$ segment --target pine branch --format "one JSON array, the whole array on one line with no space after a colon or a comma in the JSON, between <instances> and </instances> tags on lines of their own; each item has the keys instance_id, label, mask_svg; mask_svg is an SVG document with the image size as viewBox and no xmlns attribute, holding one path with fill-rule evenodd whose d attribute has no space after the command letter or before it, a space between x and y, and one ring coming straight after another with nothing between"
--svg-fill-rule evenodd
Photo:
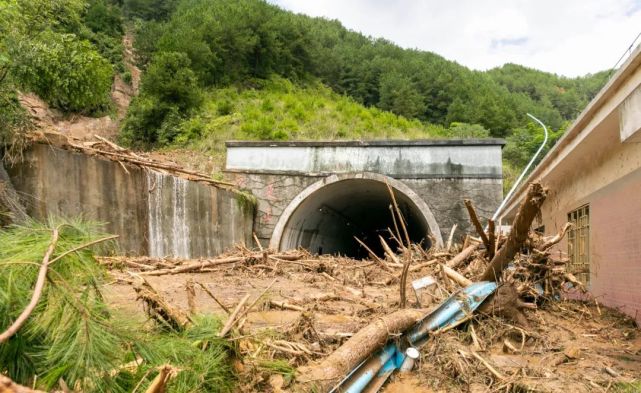
<instances>
[{"instance_id":1,"label":"pine branch","mask_svg":"<svg viewBox=\"0 0 641 393\"><path fill-rule=\"evenodd\" d=\"M40 268L32 297L28 305L8 329L5 330L0 336L0 343L3 343L16 333L27 320L35 308L41 296L43 291L49 264L49 259L54 251L59 235L58 226L52 230L52 239L46 252Z\"/></svg>"}]
</instances>

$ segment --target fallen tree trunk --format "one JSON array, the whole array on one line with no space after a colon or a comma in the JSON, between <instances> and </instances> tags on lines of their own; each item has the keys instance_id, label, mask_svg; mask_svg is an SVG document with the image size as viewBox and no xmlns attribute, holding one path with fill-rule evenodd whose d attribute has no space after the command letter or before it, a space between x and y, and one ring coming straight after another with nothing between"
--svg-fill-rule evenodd
<instances>
[{"instance_id":1,"label":"fallen tree trunk","mask_svg":"<svg viewBox=\"0 0 641 393\"><path fill-rule=\"evenodd\" d=\"M510 232L505 243L492 259L490 264L482 276L480 281L499 281L503 270L512 260L527 238L531 224L534 219L539 212L540 208L546 197L547 191L538 183L530 183L524 202L520 206L515 218Z\"/></svg>"},{"instance_id":2,"label":"fallen tree trunk","mask_svg":"<svg viewBox=\"0 0 641 393\"><path fill-rule=\"evenodd\" d=\"M386 343L391 335L399 334L405 331L426 315L426 311L411 309L404 309L379 318L369 325L362 329L318 365L300 368L298 374L298 380L304 383L309 383L323 391L335 385L353 369Z\"/></svg>"},{"instance_id":3,"label":"fallen tree trunk","mask_svg":"<svg viewBox=\"0 0 641 393\"><path fill-rule=\"evenodd\" d=\"M0 374L0 393L45 393L44 391L32 389L25 386L20 385L14 382L8 377Z\"/></svg>"}]
</instances>

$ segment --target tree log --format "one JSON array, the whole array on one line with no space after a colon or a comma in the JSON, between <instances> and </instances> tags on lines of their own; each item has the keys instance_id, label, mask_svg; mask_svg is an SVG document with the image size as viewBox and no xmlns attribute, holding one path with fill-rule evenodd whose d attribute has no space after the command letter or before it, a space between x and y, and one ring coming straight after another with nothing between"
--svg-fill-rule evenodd
<instances>
[{"instance_id":1,"label":"tree log","mask_svg":"<svg viewBox=\"0 0 641 393\"><path fill-rule=\"evenodd\" d=\"M334 386L354 368L386 343L391 335L402 333L411 327L426 314L425 310L404 309L379 318L369 325L362 329L319 364L300 368L298 374L298 380L304 383L312 383L321 391L325 391Z\"/></svg>"},{"instance_id":2,"label":"tree log","mask_svg":"<svg viewBox=\"0 0 641 393\"><path fill-rule=\"evenodd\" d=\"M455 268L467 260L471 255L480 245L475 243L465 248L458 254L445 264L451 268Z\"/></svg>"},{"instance_id":3,"label":"tree log","mask_svg":"<svg viewBox=\"0 0 641 393\"><path fill-rule=\"evenodd\" d=\"M481 281L499 281L503 270L512 260L527 238L531 224L535 217L540 212L540 208L546 197L547 191L538 183L531 183L524 201L519 208L515 218L510 232L504 245L500 248L481 278Z\"/></svg>"}]
</instances>

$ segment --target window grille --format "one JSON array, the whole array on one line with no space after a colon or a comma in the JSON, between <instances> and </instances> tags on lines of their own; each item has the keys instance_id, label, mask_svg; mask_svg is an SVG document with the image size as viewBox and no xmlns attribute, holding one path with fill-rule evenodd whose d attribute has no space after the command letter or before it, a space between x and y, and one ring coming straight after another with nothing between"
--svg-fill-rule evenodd
<instances>
[{"instance_id":1,"label":"window grille","mask_svg":"<svg viewBox=\"0 0 641 393\"><path fill-rule=\"evenodd\" d=\"M568 213L568 221L573 224L568 233L568 251L570 272L573 273L578 280L585 284L589 284L590 271L589 236L589 205L585 205L577 209Z\"/></svg>"}]
</instances>

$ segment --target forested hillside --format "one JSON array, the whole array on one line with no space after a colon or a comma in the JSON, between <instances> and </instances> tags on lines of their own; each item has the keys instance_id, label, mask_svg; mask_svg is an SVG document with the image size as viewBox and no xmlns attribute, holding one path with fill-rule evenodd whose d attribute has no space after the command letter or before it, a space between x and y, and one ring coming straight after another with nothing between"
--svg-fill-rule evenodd
<instances>
[{"instance_id":1,"label":"forested hillside","mask_svg":"<svg viewBox=\"0 0 641 393\"><path fill-rule=\"evenodd\" d=\"M505 154L508 174L524 164L537 146L541 132L527 121L526 111L538 116L554 131L553 142L607 80L608 71L579 78L567 78L511 64L484 72L474 71L431 52L403 49L384 39L368 37L344 28L339 22L295 14L259 0L74 0L31 2L27 0L0 0L0 31L1 67L8 76L1 84L33 91L59 109L73 112L94 113L109 111L108 94L109 82L116 72L128 79L123 68L120 39L126 28L134 34L137 60L143 72L140 94L134 99L122 127L121 141L137 147L185 146L202 150L229 137L259 139L468 137L489 136L508 138ZM402 128L390 123L409 124Z\"/></svg>"}]
</instances>

